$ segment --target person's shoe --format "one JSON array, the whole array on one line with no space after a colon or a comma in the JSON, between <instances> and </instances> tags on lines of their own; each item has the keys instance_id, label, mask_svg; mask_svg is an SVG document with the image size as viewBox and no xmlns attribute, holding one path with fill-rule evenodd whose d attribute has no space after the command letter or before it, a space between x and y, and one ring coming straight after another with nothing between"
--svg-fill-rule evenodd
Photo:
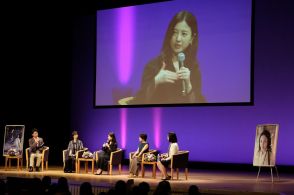
<instances>
[{"instance_id":1,"label":"person's shoe","mask_svg":"<svg viewBox=\"0 0 294 195\"><path fill-rule=\"evenodd\" d=\"M38 167L35 168L36 172L40 172L40 168Z\"/></svg>"},{"instance_id":2,"label":"person's shoe","mask_svg":"<svg viewBox=\"0 0 294 195\"><path fill-rule=\"evenodd\" d=\"M135 177L131 172L128 177L129 178L134 178Z\"/></svg>"},{"instance_id":3,"label":"person's shoe","mask_svg":"<svg viewBox=\"0 0 294 195\"><path fill-rule=\"evenodd\" d=\"M29 172L33 172L33 167L29 167Z\"/></svg>"},{"instance_id":4,"label":"person's shoe","mask_svg":"<svg viewBox=\"0 0 294 195\"><path fill-rule=\"evenodd\" d=\"M163 180L170 180L171 178L171 176L168 176L162 179Z\"/></svg>"},{"instance_id":5,"label":"person's shoe","mask_svg":"<svg viewBox=\"0 0 294 195\"><path fill-rule=\"evenodd\" d=\"M98 172L95 173L95 175L101 175L102 174L102 170L100 169L96 171Z\"/></svg>"}]
</instances>

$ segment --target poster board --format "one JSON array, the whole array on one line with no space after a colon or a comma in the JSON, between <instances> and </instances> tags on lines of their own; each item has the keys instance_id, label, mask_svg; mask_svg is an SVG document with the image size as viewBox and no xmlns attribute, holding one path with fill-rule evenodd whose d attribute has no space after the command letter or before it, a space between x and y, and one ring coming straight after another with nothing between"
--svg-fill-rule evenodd
<instances>
[{"instance_id":1,"label":"poster board","mask_svg":"<svg viewBox=\"0 0 294 195\"><path fill-rule=\"evenodd\" d=\"M25 125L6 125L5 128L4 142L3 149L3 156L8 156L6 155L15 156L22 156L23 154L24 133L25 129Z\"/></svg>"},{"instance_id":2,"label":"poster board","mask_svg":"<svg viewBox=\"0 0 294 195\"><path fill-rule=\"evenodd\" d=\"M278 135L279 125L277 124L259 124L261 125L257 125L256 130L255 142L254 153L253 162L253 166L257 166L262 167L262 166L271 167L276 165L276 159L277 145Z\"/></svg>"}]
</instances>

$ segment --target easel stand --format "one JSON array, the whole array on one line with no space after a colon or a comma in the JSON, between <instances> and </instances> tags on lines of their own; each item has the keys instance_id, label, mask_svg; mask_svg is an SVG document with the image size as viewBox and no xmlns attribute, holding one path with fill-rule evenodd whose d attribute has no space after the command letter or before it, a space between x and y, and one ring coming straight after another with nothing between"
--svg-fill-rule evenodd
<instances>
[{"instance_id":1,"label":"easel stand","mask_svg":"<svg viewBox=\"0 0 294 195\"><path fill-rule=\"evenodd\" d=\"M268 166L270 169L271 173L271 177L272 183L274 182L273 177L273 173L272 168L274 167L275 168L278 180L279 182L280 179L278 174L278 170L276 166ZM258 181L260 173L261 167L260 165L259 168L257 176L256 181Z\"/></svg>"}]
</instances>

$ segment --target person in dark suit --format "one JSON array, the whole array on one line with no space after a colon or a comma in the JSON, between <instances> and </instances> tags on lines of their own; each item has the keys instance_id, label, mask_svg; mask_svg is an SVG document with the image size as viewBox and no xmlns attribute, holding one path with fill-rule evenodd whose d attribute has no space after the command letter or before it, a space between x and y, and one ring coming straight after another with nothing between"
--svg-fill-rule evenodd
<instances>
[{"instance_id":1,"label":"person in dark suit","mask_svg":"<svg viewBox=\"0 0 294 195\"><path fill-rule=\"evenodd\" d=\"M29 139L29 147L30 157L29 172L32 172L35 162L35 158L37 159L36 164L35 170L38 171L41 163L42 149L43 151L44 142L42 138L38 136L38 131L35 127L32 131L32 138Z\"/></svg>"},{"instance_id":2,"label":"person in dark suit","mask_svg":"<svg viewBox=\"0 0 294 195\"><path fill-rule=\"evenodd\" d=\"M97 167L98 169L95 175L101 175L103 171L107 171L108 169L108 161L110 160L110 156L111 152L116 151L117 149L117 143L115 135L113 132L110 132L108 135L108 137L107 142L104 143L102 147L102 151L98 153L98 160Z\"/></svg>"},{"instance_id":3,"label":"person in dark suit","mask_svg":"<svg viewBox=\"0 0 294 195\"><path fill-rule=\"evenodd\" d=\"M68 145L68 155L65 164L64 172L69 173L71 173L76 170L75 169L76 152L83 149L84 148L83 145L82 141L78 139L78 132L76 131L74 131L72 132L73 140L70 141Z\"/></svg>"}]
</instances>

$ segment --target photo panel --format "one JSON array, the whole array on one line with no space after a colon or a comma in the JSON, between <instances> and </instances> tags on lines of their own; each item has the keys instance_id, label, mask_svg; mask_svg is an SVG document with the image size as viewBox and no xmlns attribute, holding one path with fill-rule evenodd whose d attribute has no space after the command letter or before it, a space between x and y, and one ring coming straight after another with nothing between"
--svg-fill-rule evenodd
<instances>
[{"instance_id":1,"label":"photo panel","mask_svg":"<svg viewBox=\"0 0 294 195\"><path fill-rule=\"evenodd\" d=\"M278 133L279 125L277 124L260 124L262 125L257 125L256 129L255 146L254 151L253 166L260 166L258 167L265 166L275 166L276 164L276 156Z\"/></svg>"},{"instance_id":2,"label":"photo panel","mask_svg":"<svg viewBox=\"0 0 294 195\"><path fill-rule=\"evenodd\" d=\"M4 142L3 149L3 156L9 155L10 156L22 156L23 152L24 135L25 127L24 125L6 125L5 128Z\"/></svg>"}]
</instances>

